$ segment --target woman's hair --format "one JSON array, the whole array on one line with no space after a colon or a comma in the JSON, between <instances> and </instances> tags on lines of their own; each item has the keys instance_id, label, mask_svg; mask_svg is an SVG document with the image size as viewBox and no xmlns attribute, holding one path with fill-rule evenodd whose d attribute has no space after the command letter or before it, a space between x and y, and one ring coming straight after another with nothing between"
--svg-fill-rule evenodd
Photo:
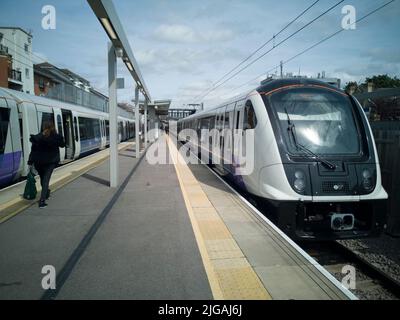
<instances>
[{"instance_id":1,"label":"woman's hair","mask_svg":"<svg viewBox=\"0 0 400 320\"><path fill-rule=\"evenodd\" d=\"M54 124L51 122L46 122L46 124L45 122L43 126L43 130L42 132L45 137L47 137L51 135L52 134L56 133Z\"/></svg>"}]
</instances>

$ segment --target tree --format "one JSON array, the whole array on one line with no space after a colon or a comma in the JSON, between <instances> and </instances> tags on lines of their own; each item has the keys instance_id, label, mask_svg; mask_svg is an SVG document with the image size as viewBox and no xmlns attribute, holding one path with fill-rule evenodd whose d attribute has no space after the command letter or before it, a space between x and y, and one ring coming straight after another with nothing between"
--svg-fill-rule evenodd
<instances>
[{"instance_id":1,"label":"tree","mask_svg":"<svg viewBox=\"0 0 400 320\"><path fill-rule=\"evenodd\" d=\"M370 78L366 78L365 82L364 83L366 84L370 82L372 82L373 83L375 88L395 88L400 87L400 80L396 76L392 78L386 74L384 75L380 75L374 76Z\"/></svg>"},{"instance_id":2,"label":"tree","mask_svg":"<svg viewBox=\"0 0 400 320\"><path fill-rule=\"evenodd\" d=\"M350 92L352 88L354 88L354 92L355 92L359 91L359 87L357 82L353 81L348 82L345 86L344 89L346 92Z\"/></svg>"},{"instance_id":3,"label":"tree","mask_svg":"<svg viewBox=\"0 0 400 320\"><path fill-rule=\"evenodd\" d=\"M360 84L356 83L358 82L352 81L347 83L344 88L346 92L350 92L350 88L354 87L354 91L355 93L366 92L368 87L368 83L373 83L373 85L374 89L383 88L395 88L400 87L400 79L395 76L391 77L386 74L382 75L377 75L370 77L365 78L364 82Z\"/></svg>"}]
</instances>

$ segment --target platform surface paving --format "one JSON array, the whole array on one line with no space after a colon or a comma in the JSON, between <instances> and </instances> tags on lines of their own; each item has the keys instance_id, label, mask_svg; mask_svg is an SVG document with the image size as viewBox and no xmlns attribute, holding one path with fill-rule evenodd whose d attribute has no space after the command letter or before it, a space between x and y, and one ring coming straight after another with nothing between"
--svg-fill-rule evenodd
<instances>
[{"instance_id":1,"label":"platform surface paving","mask_svg":"<svg viewBox=\"0 0 400 320\"><path fill-rule=\"evenodd\" d=\"M108 187L109 163L105 162L55 192L52 196L46 209L40 209L34 205L0 225L0 299L254 299L345 299L342 294L291 248L280 239L276 232L257 219L235 194L205 167L201 165L155 164L150 164L144 155L140 160L134 157L135 153L132 147L119 152L120 184L115 190ZM41 272L44 265L53 265L57 272L57 289L45 291L40 284L44 276ZM174 158L176 148L164 135L153 145Z\"/></svg>"}]
</instances>

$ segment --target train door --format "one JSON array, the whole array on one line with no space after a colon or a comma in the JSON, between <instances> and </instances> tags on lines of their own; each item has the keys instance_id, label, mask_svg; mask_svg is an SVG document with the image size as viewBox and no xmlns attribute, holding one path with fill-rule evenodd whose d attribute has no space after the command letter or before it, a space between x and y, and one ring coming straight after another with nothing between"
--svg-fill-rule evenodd
<instances>
[{"instance_id":1,"label":"train door","mask_svg":"<svg viewBox=\"0 0 400 320\"><path fill-rule=\"evenodd\" d=\"M110 142L110 133L109 120L105 120L105 127L106 131L105 129L106 135L106 145L108 146Z\"/></svg>"},{"instance_id":2,"label":"train door","mask_svg":"<svg viewBox=\"0 0 400 320\"><path fill-rule=\"evenodd\" d=\"M66 145L65 150L65 158L66 160L70 160L74 159L75 149L74 134L73 119L71 111L63 109L61 110L62 116L62 125L64 134L65 144Z\"/></svg>"},{"instance_id":3,"label":"train door","mask_svg":"<svg viewBox=\"0 0 400 320\"><path fill-rule=\"evenodd\" d=\"M39 134L38 118L37 120L36 108L34 104L30 102L25 101L18 104L20 115L20 125L22 125L22 131L23 139L22 137L23 149L22 147L23 153L23 157L24 161L23 162L22 175L25 176L28 174L29 168L27 162L30 154L31 148L31 143L29 140L31 134Z\"/></svg>"},{"instance_id":4,"label":"train door","mask_svg":"<svg viewBox=\"0 0 400 320\"><path fill-rule=\"evenodd\" d=\"M10 131L10 117L11 111L8 107L4 98L0 98L0 187L7 185L12 179L14 164L13 152L12 147Z\"/></svg>"},{"instance_id":5,"label":"train door","mask_svg":"<svg viewBox=\"0 0 400 320\"><path fill-rule=\"evenodd\" d=\"M6 103L10 111L10 129L9 134L10 132L10 138L12 146L13 171L13 180L17 179L21 173L23 166L23 158L22 141L21 137L22 133L20 126L18 107L15 101L11 99L5 99Z\"/></svg>"},{"instance_id":6,"label":"train door","mask_svg":"<svg viewBox=\"0 0 400 320\"><path fill-rule=\"evenodd\" d=\"M72 142L74 146L74 153L73 158L76 159L80 156L81 148L80 142L79 127L78 116L77 112L73 111L71 113L72 122L72 126L73 138Z\"/></svg>"},{"instance_id":7,"label":"train door","mask_svg":"<svg viewBox=\"0 0 400 320\"><path fill-rule=\"evenodd\" d=\"M122 140L122 121L118 121L118 142L119 144Z\"/></svg>"},{"instance_id":8,"label":"train door","mask_svg":"<svg viewBox=\"0 0 400 320\"><path fill-rule=\"evenodd\" d=\"M233 168L237 168L240 167L240 164L242 156L241 157L243 145L246 142L243 142L244 134L243 126L244 116L244 100L242 100L238 102L237 103L234 110L235 117L234 115L234 122L233 153Z\"/></svg>"},{"instance_id":9,"label":"train door","mask_svg":"<svg viewBox=\"0 0 400 320\"><path fill-rule=\"evenodd\" d=\"M223 136L224 132L223 127L224 129L224 119L225 107L222 107L217 110L218 119L216 127L217 131L218 131L216 137L215 142L216 144L214 150L215 151L217 155L216 159L215 168L221 175L225 175L223 164L223 150L224 138Z\"/></svg>"},{"instance_id":10,"label":"train door","mask_svg":"<svg viewBox=\"0 0 400 320\"><path fill-rule=\"evenodd\" d=\"M55 108L53 109L54 113L54 114L56 125L55 127L58 134L65 138L63 126L62 112L61 109ZM60 162L64 162L64 161L66 158L66 148L59 148L60 152Z\"/></svg>"},{"instance_id":11,"label":"train door","mask_svg":"<svg viewBox=\"0 0 400 320\"><path fill-rule=\"evenodd\" d=\"M234 171L232 167L233 147L233 139L232 135L234 118L234 111L235 103L232 103L227 106L225 111L224 132L224 140L222 152L223 152L224 164L224 169L230 172Z\"/></svg>"},{"instance_id":12,"label":"train door","mask_svg":"<svg viewBox=\"0 0 400 320\"><path fill-rule=\"evenodd\" d=\"M103 119L100 120L101 128L101 148L105 148L107 143L106 133L106 129L105 120Z\"/></svg>"}]
</instances>

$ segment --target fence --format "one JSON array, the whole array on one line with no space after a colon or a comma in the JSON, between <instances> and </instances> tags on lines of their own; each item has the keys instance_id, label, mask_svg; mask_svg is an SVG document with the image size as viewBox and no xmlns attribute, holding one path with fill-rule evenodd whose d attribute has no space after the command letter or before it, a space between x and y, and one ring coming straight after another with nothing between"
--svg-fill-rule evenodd
<instances>
[{"instance_id":1,"label":"fence","mask_svg":"<svg viewBox=\"0 0 400 320\"><path fill-rule=\"evenodd\" d=\"M388 208L388 233L394 236L400 236L400 121L372 121L371 125L374 135L380 162L380 164L382 175L382 182L385 189L389 193Z\"/></svg>"},{"instance_id":2,"label":"fence","mask_svg":"<svg viewBox=\"0 0 400 320\"><path fill-rule=\"evenodd\" d=\"M108 100L103 97L76 87L72 85L68 84L63 84L61 85L57 85L53 87L49 88L46 97L70 103L101 111L108 112Z\"/></svg>"}]
</instances>

